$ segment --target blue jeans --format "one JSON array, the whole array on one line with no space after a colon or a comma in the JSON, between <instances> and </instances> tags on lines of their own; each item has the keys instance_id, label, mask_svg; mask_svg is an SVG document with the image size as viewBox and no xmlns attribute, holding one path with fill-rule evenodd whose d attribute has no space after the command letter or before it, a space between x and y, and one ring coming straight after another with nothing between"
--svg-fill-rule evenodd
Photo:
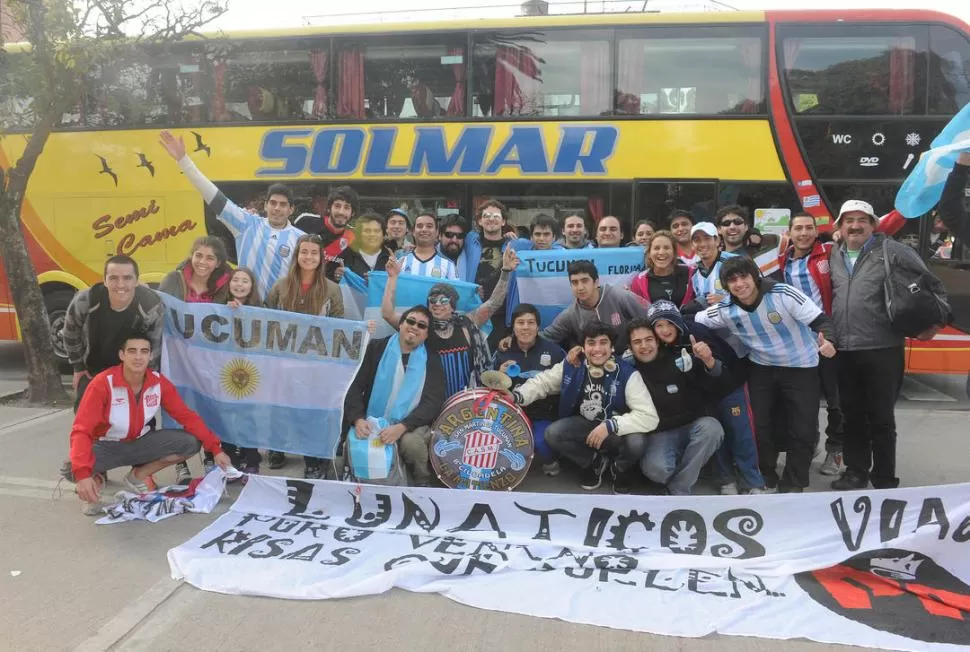
<instances>
[{"instance_id":1,"label":"blue jeans","mask_svg":"<svg viewBox=\"0 0 970 652\"><path fill-rule=\"evenodd\" d=\"M545 431L552 422L549 420L536 420L532 422L533 429L534 451L540 462L544 464L547 464L557 460L559 455L551 449L545 439Z\"/></svg>"},{"instance_id":2,"label":"blue jeans","mask_svg":"<svg viewBox=\"0 0 970 652\"><path fill-rule=\"evenodd\" d=\"M665 485L671 495L689 495L703 467L716 451L724 438L724 430L716 419L704 416L680 428L657 432L646 435L646 451L641 460L641 470L650 480Z\"/></svg>"},{"instance_id":3,"label":"blue jeans","mask_svg":"<svg viewBox=\"0 0 970 652\"><path fill-rule=\"evenodd\" d=\"M717 417L724 429L724 442L716 453L714 461L714 478L718 485L722 485L734 482L736 478L734 468L736 468L741 489L765 488L765 481L759 468L757 440L753 423L753 416L749 401L747 383L720 400L716 407Z\"/></svg>"},{"instance_id":4,"label":"blue jeans","mask_svg":"<svg viewBox=\"0 0 970 652\"><path fill-rule=\"evenodd\" d=\"M545 430L545 443L555 452L570 460L582 469L588 468L593 464L596 453L613 460L617 472L624 472L634 468L643 455L647 438L654 436L635 433L622 436L608 435L598 451L586 445L586 439L590 433L600 422L590 421L581 416L570 416L552 422Z\"/></svg>"}]
</instances>

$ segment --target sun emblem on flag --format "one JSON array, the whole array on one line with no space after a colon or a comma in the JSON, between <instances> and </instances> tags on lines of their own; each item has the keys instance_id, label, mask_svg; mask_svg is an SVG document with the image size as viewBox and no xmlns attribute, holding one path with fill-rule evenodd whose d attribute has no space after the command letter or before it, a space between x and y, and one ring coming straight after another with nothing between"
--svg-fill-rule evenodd
<instances>
[{"instance_id":1,"label":"sun emblem on flag","mask_svg":"<svg viewBox=\"0 0 970 652\"><path fill-rule=\"evenodd\" d=\"M231 396L236 399L243 399L253 394L259 385L260 375L256 365L246 359L236 358L227 363L221 371L221 381L223 389Z\"/></svg>"}]
</instances>

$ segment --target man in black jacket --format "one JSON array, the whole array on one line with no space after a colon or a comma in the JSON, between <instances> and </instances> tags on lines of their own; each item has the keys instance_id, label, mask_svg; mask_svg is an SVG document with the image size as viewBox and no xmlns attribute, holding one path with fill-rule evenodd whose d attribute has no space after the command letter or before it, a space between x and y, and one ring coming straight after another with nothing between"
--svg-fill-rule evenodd
<instances>
[{"instance_id":1,"label":"man in black jacket","mask_svg":"<svg viewBox=\"0 0 970 652\"><path fill-rule=\"evenodd\" d=\"M646 451L641 460L641 470L652 481L665 485L670 495L689 495L702 468L718 449L724 436L723 428L717 420L704 414L705 406L711 404L723 386L730 386L730 374L706 344L691 337L693 355L676 355L668 348L659 346L658 339L646 318L637 318L629 324L627 332L636 367L654 402L659 418L657 429L647 435Z\"/></svg>"},{"instance_id":2,"label":"man in black jacket","mask_svg":"<svg viewBox=\"0 0 970 652\"><path fill-rule=\"evenodd\" d=\"M404 312L400 318L399 333L391 337L371 341L368 345L360 368L345 397L345 425L354 425L357 436L363 438L370 436L373 427L366 417L385 417L391 409L386 405L379 414L368 413L374 411L370 403L372 392L385 356L389 355L389 343L396 338L396 344L390 350L400 351L401 373L406 374L411 353L424 348L432 318L430 311L423 306L417 305ZM429 486L431 479L429 444L431 436L430 426L439 413L445 398L444 393L445 382L439 358L430 353L427 357L423 384L416 404L406 416L380 431L379 438L385 445L399 442L399 451L404 462L410 466L413 482L418 486ZM401 389L399 384L390 391L388 403L392 403ZM403 376L405 382L409 377Z\"/></svg>"}]
</instances>

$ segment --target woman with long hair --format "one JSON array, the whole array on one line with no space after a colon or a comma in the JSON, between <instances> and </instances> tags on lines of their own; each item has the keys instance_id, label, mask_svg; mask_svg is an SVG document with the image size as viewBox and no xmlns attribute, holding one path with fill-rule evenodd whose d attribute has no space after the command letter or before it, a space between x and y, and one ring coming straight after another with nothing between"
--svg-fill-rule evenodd
<instances>
[{"instance_id":1,"label":"woman with long hair","mask_svg":"<svg viewBox=\"0 0 970 652\"><path fill-rule=\"evenodd\" d=\"M645 269L634 277L630 287L631 291L649 304L662 299L670 301L682 307L692 300L694 296L690 280L694 270L678 261L677 255L677 244L672 232L665 230L654 232L648 243L645 255Z\"/></svg>"},{"instance_id":2,"label":"woman with long hair","mask_svg":"<svg viewBox=\"0 0 970 652\"><path fill-rule=\"evenodd\" d=\"M222 239L216 236L203 236L196 239L191 246L188 258L177 265L176 269L165 276L159 285L158 290L185 302L196 303L226 303L229 296L229 281L232 270L228 264L226 247ZM187 462L180 462L175 467L178 484L189 484L193 478ZM203 466L205 474L215 465L212 453L205 452Z\"/></svg>"},{"instance_id":3,"label":"woman with long hair","mask_svg":"<svg viewBox=\"0 0 970 652\"><path fill-rule=\"evenodd\" d=\"M328 317L344 317L344 308L341 290L337 284L326 278L326 265L320 235L303 235L296 242L296 253L285 276L278 281L270 291L266 301L267 308ZM325 466L330 460L304 456L305 467L304 477L308 479L323 479ZM278 451L269 451L268 456L270 469L279 469L285 465L285 455Z\"/></svg>"}]
</instances>

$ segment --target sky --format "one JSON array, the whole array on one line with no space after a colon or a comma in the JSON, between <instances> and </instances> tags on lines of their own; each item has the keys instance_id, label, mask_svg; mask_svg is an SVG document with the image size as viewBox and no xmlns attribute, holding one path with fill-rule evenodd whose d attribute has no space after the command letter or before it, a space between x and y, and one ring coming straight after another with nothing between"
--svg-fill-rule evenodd
<instances>
[{"instance_id":1,"label":"sky","mask_svg":"<svg viewBox=\"0 0 970 652\"><path fill-rule=\"evenodd\" d=\"M266 0L230 0L230 11L213 24L213 28L229 30L280 27L296 27L309 24L320 25L331 23L400 22L417 18L432 20L468 17L498 17L518 15L520 2L513 0L357 0L346 5L328 0L276 0L268 12ZM936 0L932 4L915 0L724 0L725 4L740 9L842 9L857 8L880 9L930 8L955 15L970 25L970 3L966 0ZM718 0L649 0L647 7L665 8L675 4L682 6L696 7L708 4L716 4ZM582 12L583 1L550 0L550 13ZM636 11L643 5L642 1L606 0L605 5L615 11L628 5ZM604 3L600 0L586 0L589 12L599 12Z\"/></svg>"}]
</instances>

